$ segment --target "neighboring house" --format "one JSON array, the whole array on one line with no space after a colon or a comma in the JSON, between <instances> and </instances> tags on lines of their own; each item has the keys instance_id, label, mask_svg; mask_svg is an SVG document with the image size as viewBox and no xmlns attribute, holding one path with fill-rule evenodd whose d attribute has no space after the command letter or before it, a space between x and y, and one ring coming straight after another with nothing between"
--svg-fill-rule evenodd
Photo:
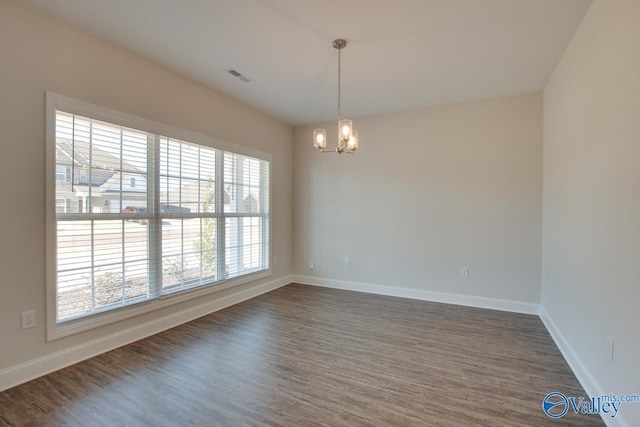
<instances>
[{"instance_id":1,"label":"neighboring house","mask_svg":"<svg viewBox=\"0 0 640 427\"><path fill-rule=\"evenodd\" d=\"M78 140L73 143L67 138L56 138L56 213L121 213L126 206L145 207L147 202L147 184L145 171L111 153L95 147L95 143L90 149L88 143ZM200 190L192 180L168 187L162 189L160 207L162 212L177 213L194 212L198 211L198 194ZM259 211L259 201L251 192L248 186L239 186L229 185L224 190L224 200L225 210L229 212L255 213ZM203 204L204 195L200 195Z\"/></svg>"},{"instance_id":2,"label":"neighboring house","mask_svg":"<svg viewBox=\"0 0 640 427\"><path fill-rule=\"evenodd\" d=\"M129 205L146 205L146 189L147 185L144 171L108 152L94 147L89 148L89 144L76 140L74 144L66 138L56 138L56 213L84 213L88 212L101 213L107 212L116 213L121 212L122 208Z\"/></svg>"},{"instance_id":3,"label":"neighboring house","mask_svg":"<svg viewBox=\"0 0 640 427\"><path fill-rule=\"evenodd\" d=\"M258 208L259 204L258 201L254 195L250 194L249 195L245 197L243 201L244 207L244 212L247 213L251 213L258 212Z\"/></svg>"}]
</instances>

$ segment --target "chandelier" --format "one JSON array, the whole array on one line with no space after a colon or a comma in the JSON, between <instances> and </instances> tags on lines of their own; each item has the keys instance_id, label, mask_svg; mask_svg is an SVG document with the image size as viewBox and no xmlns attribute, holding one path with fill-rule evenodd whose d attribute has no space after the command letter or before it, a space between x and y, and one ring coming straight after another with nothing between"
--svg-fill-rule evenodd
<instances>
[{"instance_id":1,"label":"chandelier","mask_svg":"<svg viewBox=\"0 0 640 427\"><path fill-rule=\"evenodd\" d=\"M353 131L352 121L347 119L342 119L341 114L341 50L346 47L347 43L344 39L337 39L333 41L333 47L338 50L338 83L337 87L338 109L338 140L336 149L326 150L326 129L315 129L313 132L314 147L318 149L321 153L326 153L335 152L339 154L345 153L354 154L358 146L358 132Z\"/></svg>"}]
</instances>

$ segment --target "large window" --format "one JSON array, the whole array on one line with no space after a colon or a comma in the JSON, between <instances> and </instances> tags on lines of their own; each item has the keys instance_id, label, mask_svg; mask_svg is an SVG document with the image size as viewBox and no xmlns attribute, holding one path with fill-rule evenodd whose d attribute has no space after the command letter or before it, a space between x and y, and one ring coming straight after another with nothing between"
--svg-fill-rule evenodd
<instances>
[{"instance_id":1,"label":"large window","mask_svg":"<svg viewBox=\"0 0 640 427\"><path fill-rule=\"evenodd\" d=\"M270 163L267 155L248 154L240 147L215 147L217 143L200 136L192 136L207 146L154 130L154 125L142 120L120 115L112 119L100 109L83 110L70 100L52 96L53 137L48 140L50 161L54 163L49 181L55 187L51 209L55 216L55 226L51 226L53 269L50 289L56 327L52 335L66 325L91 324L91 319L104 320L106 312L127 313L125 306L159 300L167 295L184 296L187 290L219 288L239 282L238 278L269 271L269 181Z\"/></svg>"}]
</instances>

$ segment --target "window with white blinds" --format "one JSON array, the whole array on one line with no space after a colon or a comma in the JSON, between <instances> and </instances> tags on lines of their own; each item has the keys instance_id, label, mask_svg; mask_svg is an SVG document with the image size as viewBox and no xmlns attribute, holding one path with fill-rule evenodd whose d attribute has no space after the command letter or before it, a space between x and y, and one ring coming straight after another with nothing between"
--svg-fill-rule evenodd
<instances>
[{"instance_id":1,"label":"window with white blinds","mask_svg":"<svg viewBox=\"0 0 640 427\"><path fill-rule=\"evenodd\" d=\"M165 136L161 133L121 125L64 110L58 106L55 110L54 143L54 165L49 181L55 186L54 205L50 208L55 211L55 323L61 324L129 306L194 289L215 286L236 278L269 269L269 184L270 164L268 160Z\"/></svg>"}]
</instances>

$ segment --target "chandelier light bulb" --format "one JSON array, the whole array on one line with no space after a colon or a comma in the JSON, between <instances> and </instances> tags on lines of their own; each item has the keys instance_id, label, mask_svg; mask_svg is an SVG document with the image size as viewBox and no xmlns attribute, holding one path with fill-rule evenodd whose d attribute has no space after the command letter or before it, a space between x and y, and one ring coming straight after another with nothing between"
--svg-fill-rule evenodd
<instances>
[{"instance_id":1,"label":"chandelier light bulb","mask_svg":"<svg viewBox=\"0 0 640 427\"><path fill-rule=\"evenodd\" d=\"M347 143L347 145L350 150L354 150L358 148L358 132L356 131L352 131L352 133Z\"/></svg>"},{"instance_id":2,"label":"chandelier light bulb","mask_svg":"<svg viewBox=\"0 0 640 427\"><path fill-rule=\"evenodd\" d=\"M352 122L351 120L343 119L344 120L340 120L339 124L340 134L341 139L345 141L351 136L352 130Z\"/></svg>"},{"instance_id":3,"label":"chandelier light bulb","mask_svg":"<svg viewBox=\"0 0 640 427\"><path fill-rule=\"evenodd\" d=\"M314 147L320 149L324 149L326 146L326 131L323 129L315 129L313 133L314 133Z\"/></svg>"}]
</instances>

